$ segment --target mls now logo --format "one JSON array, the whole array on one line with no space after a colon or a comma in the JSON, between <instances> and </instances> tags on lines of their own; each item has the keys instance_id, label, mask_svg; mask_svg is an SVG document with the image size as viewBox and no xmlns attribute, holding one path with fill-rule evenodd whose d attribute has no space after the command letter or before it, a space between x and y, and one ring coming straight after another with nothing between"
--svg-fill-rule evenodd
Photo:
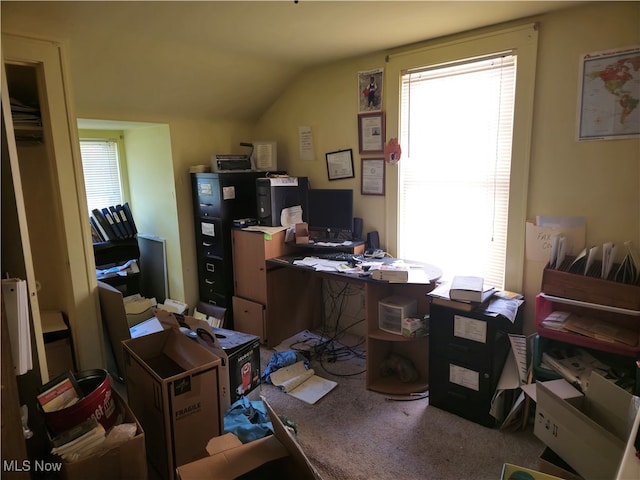
<instances>
[{"instance_id":1,"label":"mls now logo","mask_svg":"<svg viewBox=\"0 0 640 480\"><path fill-rule=\"evenodd\" d=\"M32 462L29 460L3 460L2 469L5 472L60 472L62 469L62 462L55 462L40 460L36 460Z\"/></svg>"}]
</instances>

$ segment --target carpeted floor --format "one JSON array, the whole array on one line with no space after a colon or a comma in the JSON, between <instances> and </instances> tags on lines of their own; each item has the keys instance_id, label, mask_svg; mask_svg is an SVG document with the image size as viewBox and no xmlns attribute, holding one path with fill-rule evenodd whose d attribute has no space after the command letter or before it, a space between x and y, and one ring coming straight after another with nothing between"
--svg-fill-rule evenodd
<instances>
[{"instance_id":1,"label":"carpeted floor","mask_svg":"<svg viewBox=\"0 0 640 480\"><path fill-rule=\"evenodd\" d=\"M311 364L317 375L338 382L338 386L315 404L311 405L288 395L273 385L263 384L259 391L278 415L292 420L297 426L299 443L324 480L422 480L499 479L503 463L511 463L534 469L538 468L538 456L545 446L533 435L531 424L526 430L512 433L484 427L442 410L428 405L428 398L410 401L388 400L385 395L365 389L365 359L342 350L314 359ZM262 346L261 357L263 371L275 351ZM338 360L330 363L326 359Z\"/></svg>"}]
</instances>

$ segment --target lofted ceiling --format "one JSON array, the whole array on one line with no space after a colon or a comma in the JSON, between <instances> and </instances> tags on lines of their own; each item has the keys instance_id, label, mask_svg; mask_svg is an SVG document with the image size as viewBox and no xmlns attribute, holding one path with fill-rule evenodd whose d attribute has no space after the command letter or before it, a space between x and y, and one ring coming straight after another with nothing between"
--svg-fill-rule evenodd
<instances>
[{"instance_id":1,"label":"lofted ceiling","mask_svg":"<svg viewBox=\"0 0 640 480\"><path fill-rule=\"evenodd\" d=\"M2 0L2 31L66 42L77 114L88 117L118 118L126 114L137 120L153 120L168 116L255 121L278 97L301 71L313 66L543 13L584 3L573 1L363 1L161 1L123 2L119 1L23 2Z\"/></svg>"}]
</instances>

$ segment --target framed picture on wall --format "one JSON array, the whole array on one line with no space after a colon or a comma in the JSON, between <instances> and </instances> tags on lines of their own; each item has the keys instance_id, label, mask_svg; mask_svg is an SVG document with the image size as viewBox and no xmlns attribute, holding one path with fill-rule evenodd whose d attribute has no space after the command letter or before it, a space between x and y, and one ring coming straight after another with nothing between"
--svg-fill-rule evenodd
<instances>
[{"instance_id":1,"label":"framed picture on wall","mask_svg":"<svg viewBox=\"0 0 640 480\"><path fill-rule=\"evenodd\" d=\"M374 70L358 72L358 82L359 112L375 111L379 111L382 109L383 87L383 69L376 69Z\"/></svg>"},{"instance_id":2,"label":"framed picture on wall","mask_svg":"<svg viewBox=\"0 0 640 480\"><path fill-rule=\"evenodd\" d=\"M374 113L364 113L358 115L359 152L362 154L380 154L384 153L385 125L383 112L376 112Z\"/></svg>"},{"instance_id":3,"label":"framed picture on wall","mask_svg":"<svg viewBox=\"0 0 640 480\"><path fill-rule=\"evenodd\" d=\"M361 195L385 195L385 163L384 158L362 158L362 165L361 190Z\"/></svg>"},{"instance_id":4,"label":"framed picture on wall","mask_svg":"<svg viewBox=\"0 0 640 480\"><path fill-rule=\"evenodd\" d=\"M352 149L346 149L327 153L326 156L328 179L333 180L351 178L355 178L352 153Z\"/></svg>"}]
</instances>

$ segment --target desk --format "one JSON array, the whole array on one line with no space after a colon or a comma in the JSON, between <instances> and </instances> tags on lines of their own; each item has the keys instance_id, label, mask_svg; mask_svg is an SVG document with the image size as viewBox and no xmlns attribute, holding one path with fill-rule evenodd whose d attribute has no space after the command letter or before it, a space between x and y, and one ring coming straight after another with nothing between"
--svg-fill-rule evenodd
<instances>
[{"instance_id":1,"label":"desk","mask_svg":"<svg viewBox=\"0 0 640 480\"><path fill-rule=\"evenodd\" d=\"M346 282L357 284L363 288L366 331L367 360L366 385L369 390L390 394L407 394L426 390L429 384L428 371L429 344L428 337L408 338L383 331L378 328L378 302L383 298L394 295L413 298L417 300L418 315L425 315L429 309L428 294L442 274L439 268L426 264L420 264L426 273L429 283L391 283L371 279L369 276L362 276L337 272L317 271L309 267L293 265L293 260L303 258L300 254L267 259L267 305L266 314L267 344L272 346L304 329L313 329L321 323L321 283L323 279ZM418 379L412 382L402 383L397 376L383 376L380 366L390 353L395 353L411 360L418 373ZM397 259L384 259L389 262ZM406 261L412 264L418 263Z\"/></svg>"}]
</instances>

